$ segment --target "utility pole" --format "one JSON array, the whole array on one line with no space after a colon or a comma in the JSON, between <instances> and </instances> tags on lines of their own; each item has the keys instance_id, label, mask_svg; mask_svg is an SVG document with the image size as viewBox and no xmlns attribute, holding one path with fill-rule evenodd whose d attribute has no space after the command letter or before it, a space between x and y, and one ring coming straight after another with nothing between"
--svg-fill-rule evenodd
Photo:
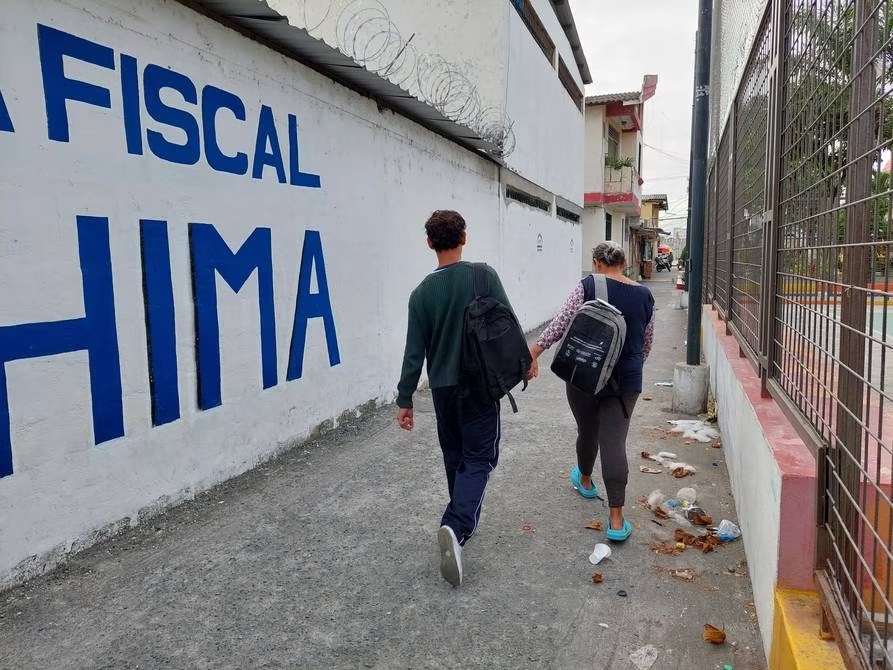
<instances>
[{"instance_id":1,"label":"utility pole","mask_svg":"<svg viewBox=\"0 0 893 670\"><path fill-rule=\"evenodd\" d=\"M703 277L705 208L706 204L706 161L709 115L709 91L712 20L712 0L699 0L698 32L696 37L694 98L693 105L691 162L689 178L689 197L690 201L687 242L688 254L687 288L688 292L688 310L686 362L677 364L674 371L673 409L679 413L698 414L706 410L709 369L700 364L701 350L702 285Z\"/></svg>"},{"instance_id":2,"label":"utility pole","mask_svg":"<svg viewBox=\"0 0 893 670\"><path fill-rule=\"evenodd\" d=\"M693 168L694 146L690 141L689 174L687 189L686 239L685 247L688 252L683 268L683 290L685 294L686 301L681 304L684 308L687 304L689 285L689 275L691 263L691 249L690 245L691 235L691 213L692 201L691 178ZM697 102L697 66L693 71L692 100L692 104L690 138L694 139L695 131L695 119L696 115L695 111ZM696 35L695 57L697 60L697 45L700 35L700 31Z\"/></svg>"},{"instance_id":3,"label":"utility pole","mask_svg":"<svg viewBox=\"0 0 893 670\"><path fill-rule=\"evenodd\" d=\"M705 216L706 210L706 160L708 136L709 114L710 55L712 24L712 0L699 0L699 20L696 41L694 103L693 110L691 166L689 183L690 193L690 222L687 243L689 251L689 267L687 287L689 296L686 362L690 365L700 365L701 348L700 332L702 312L702 296Z\"/></svg>"}]
</instances>

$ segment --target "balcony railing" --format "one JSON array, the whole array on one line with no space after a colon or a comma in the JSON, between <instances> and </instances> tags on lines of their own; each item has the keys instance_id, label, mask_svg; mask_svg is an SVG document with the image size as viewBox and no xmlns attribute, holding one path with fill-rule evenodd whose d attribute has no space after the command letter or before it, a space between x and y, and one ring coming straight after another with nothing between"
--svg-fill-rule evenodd
<instances>
[{"instance_id":1,"label":"balcony railing","mask_svg":"<svg viewBox=\"0 0 893 670\"><path fill-rule=\"evenodd\" d=\"M660 222L658 216L654 216L649 218L641 218L641 223L644 227L649 228L660 228Z\"/></svg>"},{"instance_id":2,"label":"balcony railing","mask_svg":"<svg viewBox=\"0 0 893 670\"><path fill-rule=\"evenodd\" d=\"M636 169L632 167L613 168L606 166L605 171L605 184L604 193L610 194L632 193L638 201L641 199L641 188L639 175Z\"/></svg>"}]
</instances>

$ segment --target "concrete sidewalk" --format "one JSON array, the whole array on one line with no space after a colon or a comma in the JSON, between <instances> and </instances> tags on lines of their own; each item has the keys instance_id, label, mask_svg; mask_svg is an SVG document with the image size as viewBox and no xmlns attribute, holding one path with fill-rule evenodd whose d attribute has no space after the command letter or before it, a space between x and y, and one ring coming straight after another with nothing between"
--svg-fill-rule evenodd
<instances>
[{"instance_id":1,"label":"concrete sidewalk","mask_svg":"<svg viewBox=\"0 0 893 670\"><path fill-rule=\"evenodd\" d=\"M504 402L501 461L491 480L479 530L464 551L466 582L455 590L440 578L435 534L447 492L429 392L417 395L415 431L399 431L390 406L331 433L78 556L56 572L0 596L0 667L21 670L28 668L640 668L701 670L731 664L736 670L766 668L741 542L724 545L708 555L690 548L677 557L654 554L650 543L672 538L674 522L657 523L636 501L658 487L671 496L682 486L696 485L701 505L716 519L737 519L720 450L665 432L670 413L672 390L653 386L673 378L673 365L684 356L685 318L672 282L675 271L649 282L658 305L655 349L645 369L645 391L636 408L628 446L631 472L626 513L636 527L632 538L596 568L586 558L605 533L583 528L591 520L608 521L603 502L584 500L571 489L566 475L574 463L574 427L561 384L542 359L541 377L517 397L521 412L515 416ZM672 451L699 470L687 479L639 472L641 451ZM717 647L701 640L704 623L726 628L727 643ZM629 657L649 644L658 654L652 666ZM691 568L691 581L675 578L667 570ZM591 582L595 571L604 574L603 584Z\"/></svg>"}]
</instances>

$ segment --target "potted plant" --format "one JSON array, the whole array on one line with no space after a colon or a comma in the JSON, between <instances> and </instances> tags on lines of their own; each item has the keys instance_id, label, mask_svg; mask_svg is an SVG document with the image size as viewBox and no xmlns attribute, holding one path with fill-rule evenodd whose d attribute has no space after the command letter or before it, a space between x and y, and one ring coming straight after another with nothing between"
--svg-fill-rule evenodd
<instances>
[{"instance_id":1,"label":"potted plant","mask_svg":"<svg viewBox=\"0 0 893 670\"><path fill-rule=\"evenodd\" d=\"M605 155L605 166L614 170L620 170L625 167L632 168L634 164L633 157L621 157Z\"/></svg>"}]
</instances>

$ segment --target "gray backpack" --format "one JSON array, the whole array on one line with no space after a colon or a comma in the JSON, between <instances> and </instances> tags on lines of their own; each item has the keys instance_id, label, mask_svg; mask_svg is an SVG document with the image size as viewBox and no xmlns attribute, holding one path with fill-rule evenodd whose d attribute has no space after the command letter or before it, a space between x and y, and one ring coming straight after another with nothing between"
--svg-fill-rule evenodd
<instances>
[{"instance_id":1,"label":"gray backpack","mask_svg":"<svg viewBox=\"0 0 893 670\"><path fill-rule=\"evenodd\" d=\"M621 311L608 303L607 281L604 275L592 274L583 279L584 303L570 322L557 348L551 367L552 371L562 379L585 393L597 394L610 385L615 366L621 355L626 335L626 323Z\"/></svg>"}]
</instances>

